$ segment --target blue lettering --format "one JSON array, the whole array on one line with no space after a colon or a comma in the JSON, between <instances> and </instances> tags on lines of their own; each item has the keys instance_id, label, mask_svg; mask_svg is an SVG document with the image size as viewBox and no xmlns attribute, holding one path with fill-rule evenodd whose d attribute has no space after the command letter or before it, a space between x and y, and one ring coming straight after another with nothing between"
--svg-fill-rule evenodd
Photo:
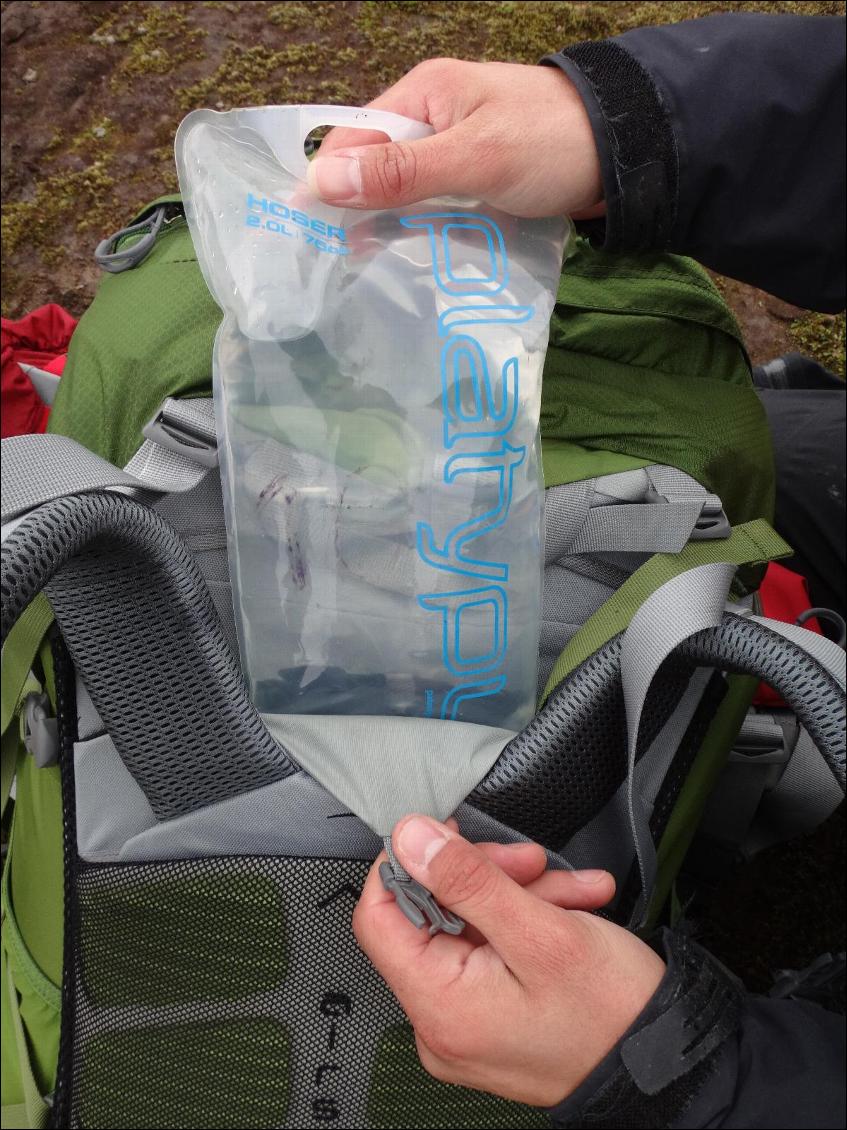
<instances>
[{"instance_id":1,"label":"blue lettering","mask_svg":"<svg viewBox=\"0 0 847 1130\"><path fill-rule=\"evenodd\" d=\"M410 228L422 227L428 232L433 265L433 275L438 287L450 295L459 296L485 296L497 294L505 288L509 275L504 240L499 228L493 221L483 216L470 216L460 213L435 213L401 219L401 224ZM454 268L450 242L457 238L466 245L471 241L471 232L477 246L482 238L488 260L487 269L482 275L465 277L457 275ZM467 257L467 249L462 257Z\"/></svg>"},{"instance_id":2,"label":"blue lettering","mask_svg":"<svg viewBox=\"0 0 847 1130\"><path fill-rule=\"evenodd\" d=\"M507 646L507 617L508 599L505 590L500 585L489 585L478 588L453 592L427 594L417 597L421 607L442 613L442 655L445 666L453 674L461 677L491 671L503 661ZM487 650L467 655L462 649L462 635L466 638L474 632L486 640Z\"/></svg>"},{"instance_id":3,"label":"blue lettering","mask_svg":"<svg viewBox=\"0 0 847 1130\"><path fill-rule=\"evenodd\" d=\"M527 447L507 441L517 419L520 377L518 355L506 358L493 380L485 340L486 327L499 325L518 326L534 317L534 307L502 302L450 305L438 318L438 336L444 339L440 355L444 450L443 480L449 486L465 475L496 475L496 503L484 513L455 525L440 542L430 522L417 522L416 546L421 561L442 572L488 582L474 588L419 595L418 605L441 616L442 660L448 674L459 681L443 695L438 713L444 719L460 719L464 703L502 693L507 685L507 676L501 669L508 649L509 561L486 560L472 545L507 523L512 505L515 472L527 461ZM399 221L409 229L422 229L428 234L433 278L437 288L455 298L490 298L503 292L509 280L509 269L502 232L490 218L459 213L436 213L407 217ZM475 275L456 266L468 258L469 243L477 250ZM436 709L431 690L425 700L426 716L434 716ZM492 440L501 442L492 451Z\"/></svg>"},{"instance_id":4,"label":"blue lettering","mask_svg":"<svg viewBox=\"0 0 847 1130\"><path fill-rule=\"evenodd\" d=\"M432 527L427 523L419 523L417 529L417 549L422 559L435 568L461 574L508 581L509 564L480 560L465 553L464 548L469 542L502 526L507 519L512 501L514 472L526 459L526 448L504 443L498 451L485 454L464 453L455 455L448 459L444 469L444 481L451 484L459 474L497 473L498 477L498 504L478 517L461 523L449 532L441 549L436 544Z\"/></svg>"}]
</instances>

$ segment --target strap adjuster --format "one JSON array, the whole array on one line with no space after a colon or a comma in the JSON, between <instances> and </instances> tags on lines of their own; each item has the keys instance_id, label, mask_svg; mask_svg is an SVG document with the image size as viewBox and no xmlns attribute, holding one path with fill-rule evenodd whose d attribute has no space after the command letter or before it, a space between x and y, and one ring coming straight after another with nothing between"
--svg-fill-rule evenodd
<instances>
[{"instance_id":1,"label":"strap adjuster","mask_svg":"<svg viewBox=\"0 0 847 1130\"><path fill-rule=\"evenodd\" d=\"M191 426L184 418L177 419L169 413L166 401L142 429L142 436L171 452L186 456L202 466L210 468L218 465L218 451L216 439Z\"/></svg>"},{"instance_id":2,"label":"strap adjuster","mask_svg":"<svg viewBox=\"0 0 847 1130\"><path fill-rule=\"evenodd\" d=\"M690 541L728 539L732 533L732 527L723 508L716 510L709 509L708 502L704 507L689 537Z\"/></svg>"}]
</instances>

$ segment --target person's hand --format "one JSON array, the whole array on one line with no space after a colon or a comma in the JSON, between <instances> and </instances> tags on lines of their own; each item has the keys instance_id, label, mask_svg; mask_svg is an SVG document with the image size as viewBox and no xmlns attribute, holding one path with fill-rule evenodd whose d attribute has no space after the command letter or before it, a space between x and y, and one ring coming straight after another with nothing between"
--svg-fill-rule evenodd
<instances>
[{"instance_id":1,"label":"person's hand","mask_svg":"<svg viewBox=\"0 0 847 1130\"><path fill-rule=\"evenodd\" d=\"M432 892L441 905L463 917L469 925L461 936L434 935L411 925L382 886L376 861L352 918L357 941L398 998L413 1027L421 1063L436 1079L483 1090L532 1105L552 1106L565 1099L609 1051L642 1010L663 977L665 965L650 948L627 931L585 912L609 901L615 888L608 872L546 872L546 856L538 845L471 845L452 827L420 815L399 821L391 841L400 864Z\"/></svg>"},{"instance_id":2,"label":"person's hand","mask_svg":"<svg viewBox=\"0 0 847 1130\"><path fill-rule=\"evenodd\" d=\"M603 214L603 194L598 157L589 118L576 88L558 67L435 59L418 65L368 107L387 110L431 124L437 133L419 141L386 144L384 134L341 127L329 132L309 170L310 189L329 204L378 210L445 195L471 197L521 217L565 215L582 218Z\"/></svg>"}]
</instances>

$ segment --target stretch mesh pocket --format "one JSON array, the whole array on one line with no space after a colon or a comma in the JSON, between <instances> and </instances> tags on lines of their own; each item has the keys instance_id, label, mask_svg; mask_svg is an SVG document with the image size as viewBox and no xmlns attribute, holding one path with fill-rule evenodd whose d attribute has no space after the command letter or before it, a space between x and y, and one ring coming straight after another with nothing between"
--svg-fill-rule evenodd
<instances>
[{"instance_id":1,"label":"stretch mesh pocket","mask_svg":"<svg viewBox=\"0 0 847 1130\"><path fill-rule=\"evenodd\" d=\"M546 1116L535 1110L476 1092L438 1083L424 1072L415 1053L413 1035L397 1002L355 942L349 921L368 868L364 861L228 857L145 864L91 865L76 861L70 908L73 959L66 976L63 1044L54 1124L75 1127L434 1127L516 1128L550 1125Z\"/></svg>"}]
</instances>

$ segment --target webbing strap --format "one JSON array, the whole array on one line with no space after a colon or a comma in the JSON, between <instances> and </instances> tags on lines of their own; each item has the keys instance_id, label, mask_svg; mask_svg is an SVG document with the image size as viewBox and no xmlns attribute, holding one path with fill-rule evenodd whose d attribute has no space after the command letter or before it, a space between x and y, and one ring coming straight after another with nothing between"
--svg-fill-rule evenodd
<instances>
[{"instance_id":1,"label":"webbing strap","mask_svg":"<svg viewBox=\"0 0 847 1130\"><path fill-rule=\"evenodd\" d=\"M727 596L737 566L727 562L715 562L690 569L668 581L653 593L636 612L623 638L621 654L621 674L626 711L628 736L626 789L628 817L641 881L641 890L633 915L633 925L640 928L644 924L657 873L657 855L649 824L649 814L635 785L636 748L642 710L653 679L662 663L680 643L706 628L717 627L723 618ZM748 617L778 633L809 654L844 686L845 654L840 648L811 631L757 616Z\"/></svg>"},{"instance_id":2,"label":"webbing strap","mask_svg":"<svg viewBox=\"0 0 847 1130\"><path fill-rule=\"evenodd\" d=\"M592 507L579 533L571 545L567 546L565 552L572 555L605 552L679 552L687 543L703 509L702 500L653 504L633 503Z\"/></svg>"},{"instance_id":3,"label":"webbing strap","mask_svg":"<svg viewBox=\"0 0 847 1130\"><path fill-rule=\"evenodd\" d=\"M623 639L621 658L621 673L627 720L627 767L626 788L629 823L641 880L641 890L633 915L634 924L642 925L649 897L653 890L657 868L656 851L649 825L649 814L635 785L636 749L642 711L654 677L662 663L678 645L696 632L720 624L736 565L726 562L717 562L694 567L672 578L654 592L635 613Z\"/></svg>"},{"instance_id":4,"label":"webbing strap","mask_svg":"<svg viewBox=\"0 0 847 1130\"><path fill-rule=\"evenodd\" d=\"M196 454L216 444L212 401L207 400L179 401L169 398L163 404L151 424L159 427L154 438L147 438L129 464L121 470L69 437L51 434L15 436L2 441L3 476L0 491L0 518L4 526L42 504L66 495L101 489L121 489L137 492L173 493L191 490L209 471L209 462L198 462ZM196 441L196 453L192 449L192 441Z\"/></svg>"},{"instance_id":5,"label":"webbing strap","mask_svg":"<svg viewBox=\"0 0 847 1130\"><path fill-rule=\"evenodd\" d=\"M666 581L699 565L722 562L740 565L762 563L791 553L791 548L765 520L759 519L734 527L729 538L710 541L689 542L678 554L656 554L635 571L571 639L555 663L543 695L543 702L563 678L610 639L625 629L643 602Z\"/></svg>"},{"instance_id":6,"label":"webbing strap","mask_svg":"<svg viewBox=\"0 0 847 1130\"><path fill-rule=\"evenodd\" d=\"M673 467L655 465L560 486L548 492L545 505L545 561L548 565L564 556L610 552L677 553L687 544L702 514L721 515L721 501L685 472Z\"/></svg>"}]
</instances>

